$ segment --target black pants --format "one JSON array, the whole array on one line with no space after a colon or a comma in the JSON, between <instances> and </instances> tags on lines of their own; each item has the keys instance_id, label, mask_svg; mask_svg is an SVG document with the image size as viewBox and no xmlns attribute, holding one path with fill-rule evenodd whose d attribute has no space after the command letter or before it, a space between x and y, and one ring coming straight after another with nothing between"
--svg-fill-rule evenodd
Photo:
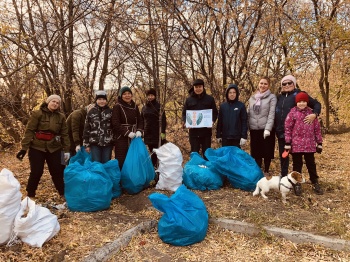
<instances>
[{"instance_id":1,"label":"black pants","mask_svg":"<svg viewBox=\"0 0 350 262\"><path fill-rule=\"evenodd\" d=\"M200 148L202 150L202 154L204 158L205 158L204 154L206 150L207 149L211 147L211 136L207 136L203 137L189 137L189 139L191 147L191 152L200 152Z\"/></svg>"},{"instance_id":2,"label":"black pants","mask_svg":"<svg viewBox=\"0 0 350 262\"><path fill-rule=\"evenodd\" d=\"M269 171L270 166L271 162L271 159L269 158L264 158L264 172L268 173ZM258 158L256 157L254 158L257 164L261 169L262 166L262 160L263 162L262 158Z\"/></svg>"},{"instance_id":3,"label":"black pants","mask_svg":"<svg viewBox=\"0 0 350 262\"><path fill-rule=\"evenodd\" d=\"M282 153L284 152L285 140L284 138L278 138L279 155L280 161L281 171L281 175L282 177L287 175L288 174L289 162L289 156L285 157L287 158L282 158Z\"/></svg>"},{"instance_id":4,"label":"black pants","mask_svg":"<svg viewBox=\"0 0 350 262\"><path fill-rule=\"evenodd\" d=\"M315 160L314 153L294 153L292 154L293 166L293 171L296 171L300 173L302 172L303 161L302 157L304 156L305 162L307 167L311 182L313 183L317 183L319 178L317 174Z\"/></svg>"},{"instance_id":5,"label":"black pants","mask_svg":"<svg viewBox=\"0 0 350 262\"><path fill-rule=\"evenodd\" d=\"M241 148L240 145L240 139L224 139L223 137L222 142L222 146L235 146L239 148Z\"/></svg>"},{"instance_id":6,"label":"black pants","mask_svg":"<svg viewBox=\"0 0 350 262\"><path fill-rule=\"evenodd\" d=\"M52 153L46 152L41 151L36 149L30 148L28 154L30 165L31 170L26 189L29 197L34 197L39 183L43 173L45 161L46 161L52 180L57 190L60 195L64 195L64 182L63 177L64 167L61 163L61 150L58 150Z\"/></svg>"}]
</instances>

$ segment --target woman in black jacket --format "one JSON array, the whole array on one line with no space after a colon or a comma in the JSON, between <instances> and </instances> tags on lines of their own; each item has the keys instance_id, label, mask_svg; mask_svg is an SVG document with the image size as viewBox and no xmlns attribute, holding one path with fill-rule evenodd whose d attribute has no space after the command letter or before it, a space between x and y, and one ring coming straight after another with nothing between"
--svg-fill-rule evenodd
<instances>
[{"instance_id":1,"label":"woman in black jacket","mask_svg":"<svg viewBox=\"0 0 350 262\"><path fill-rule=\"evenodd\" d=\"M161 104L156 100L157 94L156 89L150 88L146 93L147 97L147 101L146 105L142 109L141 113L144 123L144 142L148 147L150 152L152 153L153 149L159 147L159 137L161 138L161 145L165 144L165 140L166 134L165 135L166 125L166 116L163 110L161 118L161 124L159 118L160 114ZM157 157L154 152L151 156L153 166L157 166ZM161 132L159 136L159 128L161 125Z\"/></svg>"}]
</instances>

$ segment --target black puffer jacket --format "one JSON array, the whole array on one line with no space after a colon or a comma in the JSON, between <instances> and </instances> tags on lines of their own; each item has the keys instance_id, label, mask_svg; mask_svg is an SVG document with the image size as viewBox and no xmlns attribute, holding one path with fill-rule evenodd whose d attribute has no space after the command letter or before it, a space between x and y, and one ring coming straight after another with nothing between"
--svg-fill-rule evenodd
<instances>
[{"instance_id":1,"label":"black puffer jacket","mask_svg":"<svg viewBox=\"0 0 350 262\"><path fill-rule=\"evenodd\" d=\"M159 123L160 103L155 100L151 101L148 101L144 107L143 106L141 114L144 121L144 140L145 144L150 145L158 145L159 141ZM165 133L166 127L166 116L164 112L163 111L161 122L161 133Z\"/></svg>"}]
</instances>

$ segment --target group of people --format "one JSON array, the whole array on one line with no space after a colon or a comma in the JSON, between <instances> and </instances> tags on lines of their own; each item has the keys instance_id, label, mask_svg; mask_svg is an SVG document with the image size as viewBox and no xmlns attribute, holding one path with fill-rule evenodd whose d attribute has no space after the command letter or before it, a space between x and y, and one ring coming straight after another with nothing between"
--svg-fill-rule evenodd
<instances>
[{"instance_id":1,"label":"group of people","mask_svg":"<svg viewBox=\"0 0 350 262\"><path fill-rule=\"evenodd\" d=\"M203 79L196 79L189 91L189 96L185 102L182 114L182 118L185 126L187 115L187 110L201 110L212 109L212 124L218 119L216 133L217 142L225 146L235 146L240 148L247 143L248 129L250 133L250 152L259 167L263 169L266 176L268 176L271 162L274 158L275 140L277 136L279 151L281 176L287 176L289 165L289 153L291 153L293 162L293 170L301 173L304 157L313 187L316 194L324 194L319 184L314 154L322 152L322 136L319 122L317 118L321 111L321 104L297 87L296 78L290 74L281 79L281 93L277 96L270 91L271 82L267 76L260 79L257 90L249 99L248 111L243 102L239 101L239 87L234 84L229 84L225 92L226 101L221 104L218 112L215 103L214 98L206 93ZM200 152L204 155L205 150L211 146L212 127L189 128L189 140L192 152ZM295 194L299 196L303 193L301 183L293 185Z\"/></svg>"},{"instance_id":2,"label":"group of people","mask_svg":"<svg viewBox=\"0 0 350 262\"><path fill-rule=\"evenodd\" d=\"M84 108L73 111L66 120L64 113L60 113L61 97L57 95L50 95L39 109L34 111L29 119L21 145L21 149L16 156L20 161L28 153L30 165L30 174L26 189L28 197L35 198L37 188L43 173L45 160L48 166L50 175L59 194L64 197L64 182L63 175L65 166L69 158L85 147L86 152L90 153L92 161L105 163L111 159L113 148L115 157L118 161L121 170L132 139L136 137L144 137L144 141L151 151L159 146L159 141L165 143L166 117L164 111L160 118L161 108L159 103L156 99L158 93L152 88L146 92L147 102L140 112L133 99L132 90L128 87L122 87L119 91L117 102L113 108L108 107L107 93L101 89L95 93L95 101ZM152 154L152 163L156 167L157 157ZM162 133L159 135L159 128Z\"/></svg>"},{"instance_id":3,"label":"group of people","mask_svg":"<svg viewBox=\"0 0 350 262\"><path fill-rule=\"evenodd\" d=\"M205 150L211 147L212 129L217 119L216 139L223 146L235 146L240 148L246 144L249 130L250 134L250 152L259 167L263 168L265 175L269 173L271 161L274 157L275 136L278 142L281 172L282 177L288 175L289 161L288 153L292 154L293 170L301 173L304 157L314 190L318 195L323 193L318 181L314 153L322 153L322 138L319 121L316 120L322 108L319 102L297 88L296 78L290 74L281 79L281 93L277 96L270 91L270 80L267 76L260 79L257 90L250 98L248 110L243 102L239 101L239 87L235 84L229 84L225 92L226 101L220 105L218 111L214 98L206 92L203 79L195 79L190 89L182 111L182 118L185 127L188 111L210 110L211 125L203 127L195 127L189 128L189 139L191 152L200 152L204 155ZM84 108L73 111L66 120L65 116L60 112L61 98L57 95L50 95L39 109L33 112L28 122L17 158L22 160L28 151L30 166L30 174L26 189L28 197L35 197L37 189L46 161L54 184L59 194L64 196L64 187L63 172L69 158L84 147L91 156L92 161L105 163L111 159L113 150L121 170L125 160L131 140L136 137L142 137L150 152L165 142L166 118L165 113L161 111L161 106L157 100L157 91L152 88L146 91L147 101L141 112L133 99L132 90L128 87L122 87L119 91L117 102L112 109L108 106L107 93L101 89L95 93L95 101ZM294 184L294 191L296 195L301 195L302 189L300 184ZM153 165L157 165L157 156L153 153L151 157Z\"/></svg>"}]
</instances>

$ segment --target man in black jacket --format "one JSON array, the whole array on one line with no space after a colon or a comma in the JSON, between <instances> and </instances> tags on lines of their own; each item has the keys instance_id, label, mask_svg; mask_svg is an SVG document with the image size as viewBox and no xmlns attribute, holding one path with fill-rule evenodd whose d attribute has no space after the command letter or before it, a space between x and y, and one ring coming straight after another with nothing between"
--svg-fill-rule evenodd
<instances>
[{"instance_id":1,"label":"man in black jacket","mask_svg":"<svg viewBox=\"0 0 350 262\"><path fill-rule=\"evenodd\" d=\"M201 79L196 79L193 84L190 90L188 91L190 95L186 100L183 109L182 114L182 118L184 126L186 122L186 110L201 110L212 109L212 124L216 121L218 113L216 105L213 97L207 94L204 88L204 81ZM189 139L191 147L191 152L199 152L201 148L203 156L207 148L211 147L212 128L203 127L201 128L189 128Z\"/></svg>"}]
</instances>

